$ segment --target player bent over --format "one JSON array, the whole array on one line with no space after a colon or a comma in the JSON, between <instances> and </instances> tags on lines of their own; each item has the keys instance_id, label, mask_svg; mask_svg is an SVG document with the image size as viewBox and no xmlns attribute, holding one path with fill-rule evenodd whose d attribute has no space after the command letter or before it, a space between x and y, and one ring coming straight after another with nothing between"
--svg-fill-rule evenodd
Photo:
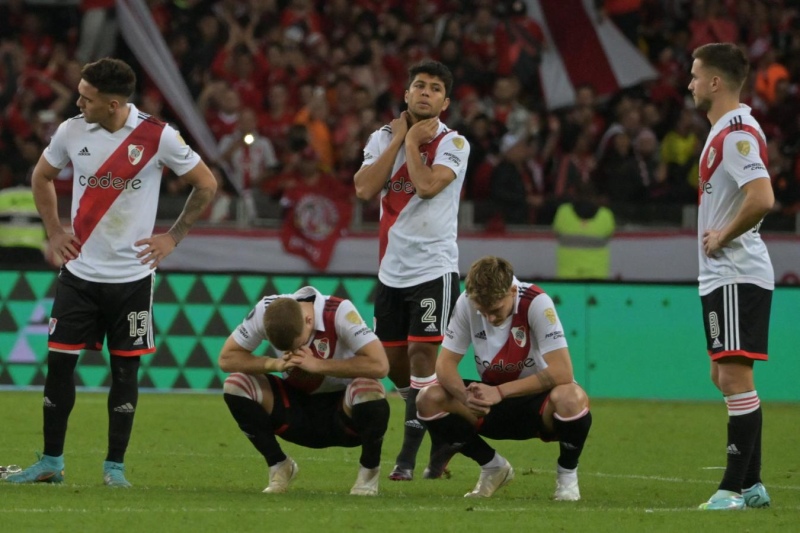
<instances>
[{"instance_id":1,"label":"player bent over","mask_svg":"<svg viewBox=\"0 0 800 533\"><path fill-rule=\"evenodd\" d=\"M489 497L515 477L511 464L493 449L481 436L499 440L523 440L538 438L544 441L559 440L560 454L557 464L556 500L573 501L580 499L577 472L578 461L591 426L588 396L574 381L571 361L562 327L551 298L535 285L518 281L508 260L486 256L472 265L466 279L466 289L459 298L448 326L436 367L439 384L423 389L417 399L418 417L425 422L432 436L437 435L451 444L461 446L460 452L482 466L478 483L465 497ZM473 347L480 382L462 381L457 366L471 343Z\"/></svg>"},{"instance_id":2,"label":"player bent over","mask_svg":"<svg viewBox=\"0 0 800 533\"><path fill-rule=\"evenodd\" d=\"M298 465L283 452L276 436L293 443L312 448L361 446L360 470L350 493L356 495L377 495L382 443L389 419L389 408L380 379L388 374L388 360L380 342L349 300L323 295L312 287L305 287L293 294L264 297L226 341L219 356L221 370L231 373L224 383L224 399L241 430L264 457L269 467L269 484L264 493L284 493L298 472ZM267 358L252 353L266 339L271 344ZM283 373L279 377L271 372Z\"/></svg>"}]
</instances>

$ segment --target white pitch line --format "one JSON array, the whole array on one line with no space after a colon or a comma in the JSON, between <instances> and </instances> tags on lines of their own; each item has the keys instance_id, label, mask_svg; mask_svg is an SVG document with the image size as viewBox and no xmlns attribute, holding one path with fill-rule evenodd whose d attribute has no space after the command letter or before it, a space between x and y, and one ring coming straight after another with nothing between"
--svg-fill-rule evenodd
<instances>
[{"instance_id":1,"label":"white pitch line","mask_svg":"<svg viewBox=\"0 0 800 533\"><path fill-rule=\"evenodd\" d=\"M629 479L675 483L708 484L716 484L719 482L714 480L701 480L672 477L654 476L627 474L613 474L597 472L586 472L580 471L580 476L586 476L606 478ZM773 488L785 490L800 490L800 486L795 486L777 485L770 483L764 483L769 488ZM529 469L529 471L540 474L551 473L554 471L541 469ZM522 472L526 472L523 468Z\"/></svg>"},{"instance_id":2,"label":"white pitch line","mask_svg":"<svg viewBox=\"0 0 800 533\"><path fill-rule=\"evenodd\" d=\"M261 505L248 508L240 506L234 508L220 507L189 507L157 509L124 507L120 508L67 508L63 507L41 508L0 508L0 514L33 513L65 513L84 514L101 512L122 514L129 513L165 514L188 513L271 513L279 512L296 513L297 507L267 507ZM617 507L577 507L571 504L558 504L550 506L537 506L536 513L587 513L591 512L636 513L658 513L699 512L696 507L678 508L651 508ZM530 506L516 507L482 507L471 507L471 512L484 513L507 513L511 512L528 513L532 510ZM409 506L390 506L381 505L370 507L370 513L408 513ZM453 512L454 507L414 505L413 509L415 513L426 512ZM349 507L337 507L337 512L362 512L365 506L351 506ZM781 506L775 510L786 511L800 511L800 506L785 507ZM303 501L296 505L306 505Z\"/></svg>"}]
</instances>

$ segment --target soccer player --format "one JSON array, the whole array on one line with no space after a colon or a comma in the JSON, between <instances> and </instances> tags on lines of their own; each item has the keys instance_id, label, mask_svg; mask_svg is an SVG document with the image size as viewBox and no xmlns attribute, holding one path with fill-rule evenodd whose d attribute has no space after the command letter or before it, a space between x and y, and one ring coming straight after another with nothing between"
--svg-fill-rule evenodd
<instances>
[{"instance_id":1,"label":"soccer player","mask_svg":"<svg viewBox=\"0 0 800 533\"><path fill-rule=\"evenodd\" d=\"M412 480L417 452L426 430L416 417L415 399L419 389L436 382L435 367L438 348L459 290L457 231L458 206L470 149L467 140L441 122L438 115L449 107L453 77L447 67L438 62L426 61L409 68L409 85L405 93L407 109L397 118L372 134L364 150L364 164L354 177L357 198L368 200L380 193L379 280L374 312L376 333L385 347L390 363L389 376L406 401L404 441L389 478L393 480ZM441 478L452 453L441 443L433 442L429 466L424 473L425 478Z\"/></svg>"},{"instance_id":2,"label":"soccer player","mask_svg":"<svg viewBox=\"0 0 800 533\"><path fill-rule=\"evenodd\" d=\"M748 75L749 63L737 45L729 43L713 43L694 49L689 88L697 108L706 113L712 126L699 163L700 178L698 200L699 286L708 351L711 361L711 379L724 396L728 411L727 466L718 490L701 508L710 510L739 509L770 506L770 499L760 479L761 457L762 412L754 381L753 363L757 360L767 360L769 320L774 279L774 274L768 251L759 233L760 223L773 206L774 196L767 168L767 149L765 135L747 106L739 103L740 91Z\"/></svg>"},{"instance_id":3,"label":"soccer player","mask_svg":"<svg viewBox=\"0 0 800 533\"><path fill-rule=\"evenodd\" d=\"M465 291L458 299L435 367L439 383L421 390L417 400L418 415L427 425L430 433L459 448L460 452L481 465L481 472L477 485L465 497L488 498L515 477L510 463L493 449L482 437L500 440L524 440L536 438L546 441L558 440L560 444L554 499L562 501L580 500L577 467L592 421L587 394L573 379L572 365L563 329L551 298L537 286L518 281L508 260L489 256L476 261L468 272ZM462 380L458 372L458 365L471 343L474 348L475 360L480 382Z\"/></svg>"},{"instance_id":4,"label":"soccer player","mask_svg":"<svg viewBox=\"0 0 800 533\"><path fill-rule=\"evenodd\" d=\"M387 375L389 366L385 352L378 338L366 324L350 301L323 295L312 287L305 287L290 295L264 297L225 342L219 357L220 369L230 373L224 384L224 399L241 430L265 459L269 468L269 484L264 493L284 493L298 472L298 465L283 452L276 436L293 443L312 448L361 446L360 468L350 495L378 495L382 440L388 424L389 406L380 380ZM252 353L266 339L270 344L269 357L256 356ZM281 377L270 373L282 373Z\"/></svg>"},{"instance_id":5,"label":"soccer player","mask_svg":"<svg viewBox=\"0 0 800 533\"><path fill-rule=\"evenodd\" d=\"M141 356L155 352L152 311L155 268L174 250L214 196L217 184L210 170L172 127L141 112L128 101L135 90L136 77L129 65L118 59L105 58L84 66L78 87L80 115L62 122L32 172L32 190L53 251L66 261L59 274L49 326L47 375L44 390L44 453L36 464L6 479L14 483L63 481L65 436L76 393L74 372L82 349L101 349L105 337L110 354L111 384L108 399L108 451L103 467L105 485L116 487L130 487L124 475L124 456L129 442L138 398L138 370ZM194 187L181 214L167 233L153 235L162 173L165 166ZM72 234L64 230L58 217L54 178L70 161L73 165Z\"/></svg>"}]
</instances>

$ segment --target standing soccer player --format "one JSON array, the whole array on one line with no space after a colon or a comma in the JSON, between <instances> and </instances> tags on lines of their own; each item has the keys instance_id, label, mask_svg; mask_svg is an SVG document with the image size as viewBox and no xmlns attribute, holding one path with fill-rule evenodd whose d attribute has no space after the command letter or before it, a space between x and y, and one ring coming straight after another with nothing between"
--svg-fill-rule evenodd
<instances>
[{"instance_id":1,"label":"standing soccer player","mask_svg":"<svg viewBox=\"0 0 800 533\"><path fill-rule=\"evenodd\" d=\"M774 196L767 168L767 148L764 134L748 107L739 103L740 91L747 77L749 67L746 57L737 45L729 43L713 43L694 49L690 88L697 108L705 112L712 126L699 163L700 176L698 222L699 246L699 284L708 353L711 359L711 379L724 396L728 410L727 467L717 492L699 508L713 510L742 509L746 507L768 507L771 501L760 479L761 457L762 412L754 381L754 360L767 360L769 320L774 279L774 274L767 248L758 233L762 220L773 206Z\"/></svg>"},{"instance_id":2,"label":"standing soccer player","mask_svg":"<svg viewBox=\"0 0 800 533\"><path fill-rule=\"evenodd\" d=\"M174 250L214 196L217 184L210 170L172 127L141 112L127 101L135 91L136 77L129 65L118 59L105 58L84 66L78 88L81 114L62 123L34 169L31 179L36 205L42 217L52 249L67 261L59 274L49 326L48 367L44 390L44 453L36 464L6 479L12 483L64 481L64 448L68 419L75 401L74 371L82 349L101 349L105 338L108 346L112 381L108 398L108 452L102 469L106 486L130 487L124 475L124 456L129 442L138 398L138 372L141 356L155 352L152 311L154 269ZM179 218L166 234L153 235L162 172L165 165L194 187ZM75 167L71 216L73 233L65 232L58 217L54 178L70 161Z\"/></svg>"},{"instance_id":3,"label":"standing soccer player","mask_svg":"<svg viewBox=\"0 0 800 533\"><path fill-rule=\"evenodd\" d=\"M424 426L417 420L415 402L418 390L436 382L435 368L437 352L459 289L457 230L458 207L470 149L467 140L438 120L440 113L448 108L453 80L451 72L439 62L426 61L409 68L409 86L405 93L407 108L401 116L372 134L364 150L364 164L354 177L357 197L366 201L380 193L379 281L375 304L375 332L385 347L390 363L389 376L406 401L404 441L394 468L389 477L393 480L412 480L417 453L425 432ZM432 443L430 463L424 474L426 478L441 478L451 454L445 446Z\"/></svg>"},{"instance_id":4,"label":"standing soccer player","mask_svg":"<svg viewBox=\"0 0 800 533\"><path fill-rule=\"evenodd\" d=\"M563 329L551 298L537 286L517 280L509 261L489 256L476 261L471 267L466 279L466 290L458 299L450 321L436 367L439 384L427 387L420 392L417 402L420 418L425 421L431 434L459 447L461 452L481 466L481 473L475 488L464 497L487 498L514 478L514 471L510 463L493 449L481 436L499 440L524 440L539 438L544 441L560 441L555 497L559 502L580 500L577 472L578 462L591 426L592 418L586 393L573 379L572 365ZM480 382L463 381L457 367L471 344L474 348L475 360Z\"/></svg>"}]
</instances>

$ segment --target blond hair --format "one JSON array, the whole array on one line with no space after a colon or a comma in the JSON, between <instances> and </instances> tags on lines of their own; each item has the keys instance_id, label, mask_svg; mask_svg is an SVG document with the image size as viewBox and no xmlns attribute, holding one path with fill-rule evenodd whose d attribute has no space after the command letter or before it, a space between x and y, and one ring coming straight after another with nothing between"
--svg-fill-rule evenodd
<instances>
[{"instance_id":1,"label":"blond hair","mask_svg":"<svg viewBox=\"0 0 800 533\"><path fill-rule=\"evenodd\" d=\"M507 295L513 281L514 275L513 268L509 262L501 257L487 256L476 261L472 264L465 280L466 293L469 298L482 307L490 307Z\"/></svg>"},{"instance_id":2,"label":"blond hair","mask_svg":"<svg viewBox=\"0 0 800 533\"><path fill-rule=\"evenodd\" d=\"M301 336L304 324L304 319L300 303L292 298L282 297L276 299L269 304L264 315L263 322L267 338L276 350L291 351L295 346L297 338Z\"/></svg>"}]
</instances>

